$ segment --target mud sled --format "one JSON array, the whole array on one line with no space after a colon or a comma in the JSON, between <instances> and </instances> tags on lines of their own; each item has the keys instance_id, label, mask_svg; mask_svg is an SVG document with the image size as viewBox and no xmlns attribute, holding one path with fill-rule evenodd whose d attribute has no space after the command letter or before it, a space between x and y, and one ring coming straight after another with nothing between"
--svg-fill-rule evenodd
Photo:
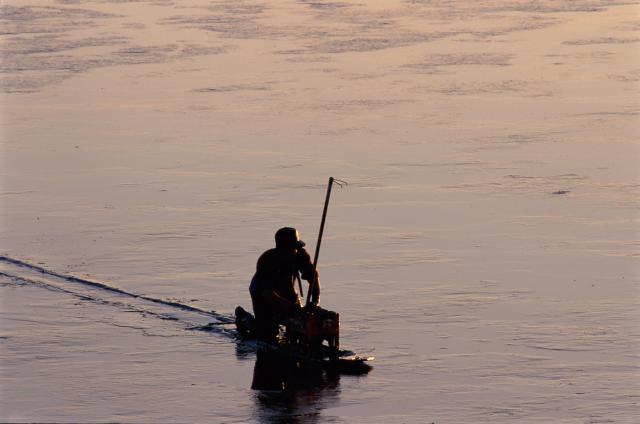
<instances>
[{"instance_id":1,"label":"mud sled","mask_svg":"<svg viewBox=\"0 0 640 424\"><path fill-rule=\"evenodd\" d=\"M247 339L254 340L260 349L272 351L295 360L304 366L319 367L329 370L347 374L367 374L372 368L369 362L375 358L359 356L351 351L339 349L339 314L334 312L317 307L309 307L303 308L301 313L297 314L286 321L278 336L274 339L266 339L260 336L255 317L238 305L235 311L235 324L240 337Z\"/></svg>"}]
</instances>

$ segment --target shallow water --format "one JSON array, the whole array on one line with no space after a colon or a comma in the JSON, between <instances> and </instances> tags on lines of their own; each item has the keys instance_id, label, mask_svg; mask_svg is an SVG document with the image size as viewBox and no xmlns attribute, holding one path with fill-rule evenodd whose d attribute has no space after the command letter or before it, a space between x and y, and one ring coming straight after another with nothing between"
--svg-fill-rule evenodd
<instances>
[{"instance_id":1,"label":"shallow water","mask_svg":"<svg viewBox=\"0 0 640 424\"><path fill-rule=\"evenodd\" d=\"M0 417L3 421L120 422L635 422L640 392L638 204L640 27L638 2L572 1L405 1L378 2L153 0L147 1L73 0L9 1L2 4L2 229L0 237L1 254L65 275L74 275L154 299L191 305L214 316L86 286L2 260L1 354L2 360ZM327 180L331 175L349 182L348 188L334 190L320 260L324 307L340 312L342 346L377 357L368 377L288 376L288 392L251 390L257 355L223 330L203 332L191 328L230 316L237 304L249 305L247 286L260 253L271 246L274 230L294 224L313 249Z\"/></svg>"}]
</instances>

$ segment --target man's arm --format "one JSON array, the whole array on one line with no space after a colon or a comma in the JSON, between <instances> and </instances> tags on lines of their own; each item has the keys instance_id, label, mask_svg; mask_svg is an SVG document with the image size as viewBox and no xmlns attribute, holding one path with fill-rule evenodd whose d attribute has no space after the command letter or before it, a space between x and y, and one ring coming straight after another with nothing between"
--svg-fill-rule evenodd
<instances>
[{"instance_id":1,"label":"man's arm","mask_svg":"<svg viewBox=\"0 0 640 424\"><path fill-rule=\"evenodd\" d=\"M261 297L267 301L270 304L281 310L290 310L295 309L299 307L299 302L293 302L277 294L274 290L265 289L260 292Z\"/></svg>"},{"instance_id":2,"label":"man's arm","mask_svg":"<svg viewBox=\"0 0 640 424\"><path fill-rule=\"evenodd\" d=\"M311 297L311 302L316 305L318 305L320 300L320 287L319 274L317 270L314 270L310 255L308 253L305 249L300 249L297 254L297 262L298 268L301 272L302 278L310 283Z\"/></svg>"}]
</instances>

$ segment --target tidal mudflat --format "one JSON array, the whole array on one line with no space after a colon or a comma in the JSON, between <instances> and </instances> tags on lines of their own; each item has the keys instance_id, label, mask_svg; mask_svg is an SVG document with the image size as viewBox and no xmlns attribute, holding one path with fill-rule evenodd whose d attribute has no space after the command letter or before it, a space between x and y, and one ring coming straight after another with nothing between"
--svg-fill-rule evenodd
<instances>
[{"instance_id":1,"label":"tidal mudflat","mask_svg":"<svg viewBox=\"0 0 640 424\"><path fill-rule=\"evenodd\" d=\"M1 5L2 135L0 261L0 421L125 422L563 423L637 422L640 383L639 305L639 152L640 7L636 1L412 1L8 0ZM77 276L141 296L212 311L224 322L237 305L250 306L247 288L259 253L272 246L275 229L295 225L313 249L329 175L348 181L350 186L333 193L319 265L325 307L340 312L342 345L376 357L375 369L365 377L310 376L307 384L282 392L251 390L256 356L223 330L206 332L193 329L210 319L205 315L77 284L53 274ZM14 263L12 258L50 271L51 275Z\"/></svg>"}]
</instances>

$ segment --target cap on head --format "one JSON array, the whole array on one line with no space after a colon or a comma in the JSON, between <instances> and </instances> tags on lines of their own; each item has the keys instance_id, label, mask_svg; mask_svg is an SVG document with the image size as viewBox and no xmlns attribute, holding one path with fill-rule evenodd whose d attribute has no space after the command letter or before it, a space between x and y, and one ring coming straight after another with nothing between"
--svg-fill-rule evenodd
<instances>
[{"instance_id":1,"label":"cap on head","mask_svg":"<svg viewBox=\"0 0 640 424\"><path fill-rule=\"evenodd\" d=\"M289 227L285 227L278 230L275 234L275 240L277 248L291 249L297 249L305 246L304 242L300 240L298 231L294 228Z\"/></svg>"}]
</instances>

